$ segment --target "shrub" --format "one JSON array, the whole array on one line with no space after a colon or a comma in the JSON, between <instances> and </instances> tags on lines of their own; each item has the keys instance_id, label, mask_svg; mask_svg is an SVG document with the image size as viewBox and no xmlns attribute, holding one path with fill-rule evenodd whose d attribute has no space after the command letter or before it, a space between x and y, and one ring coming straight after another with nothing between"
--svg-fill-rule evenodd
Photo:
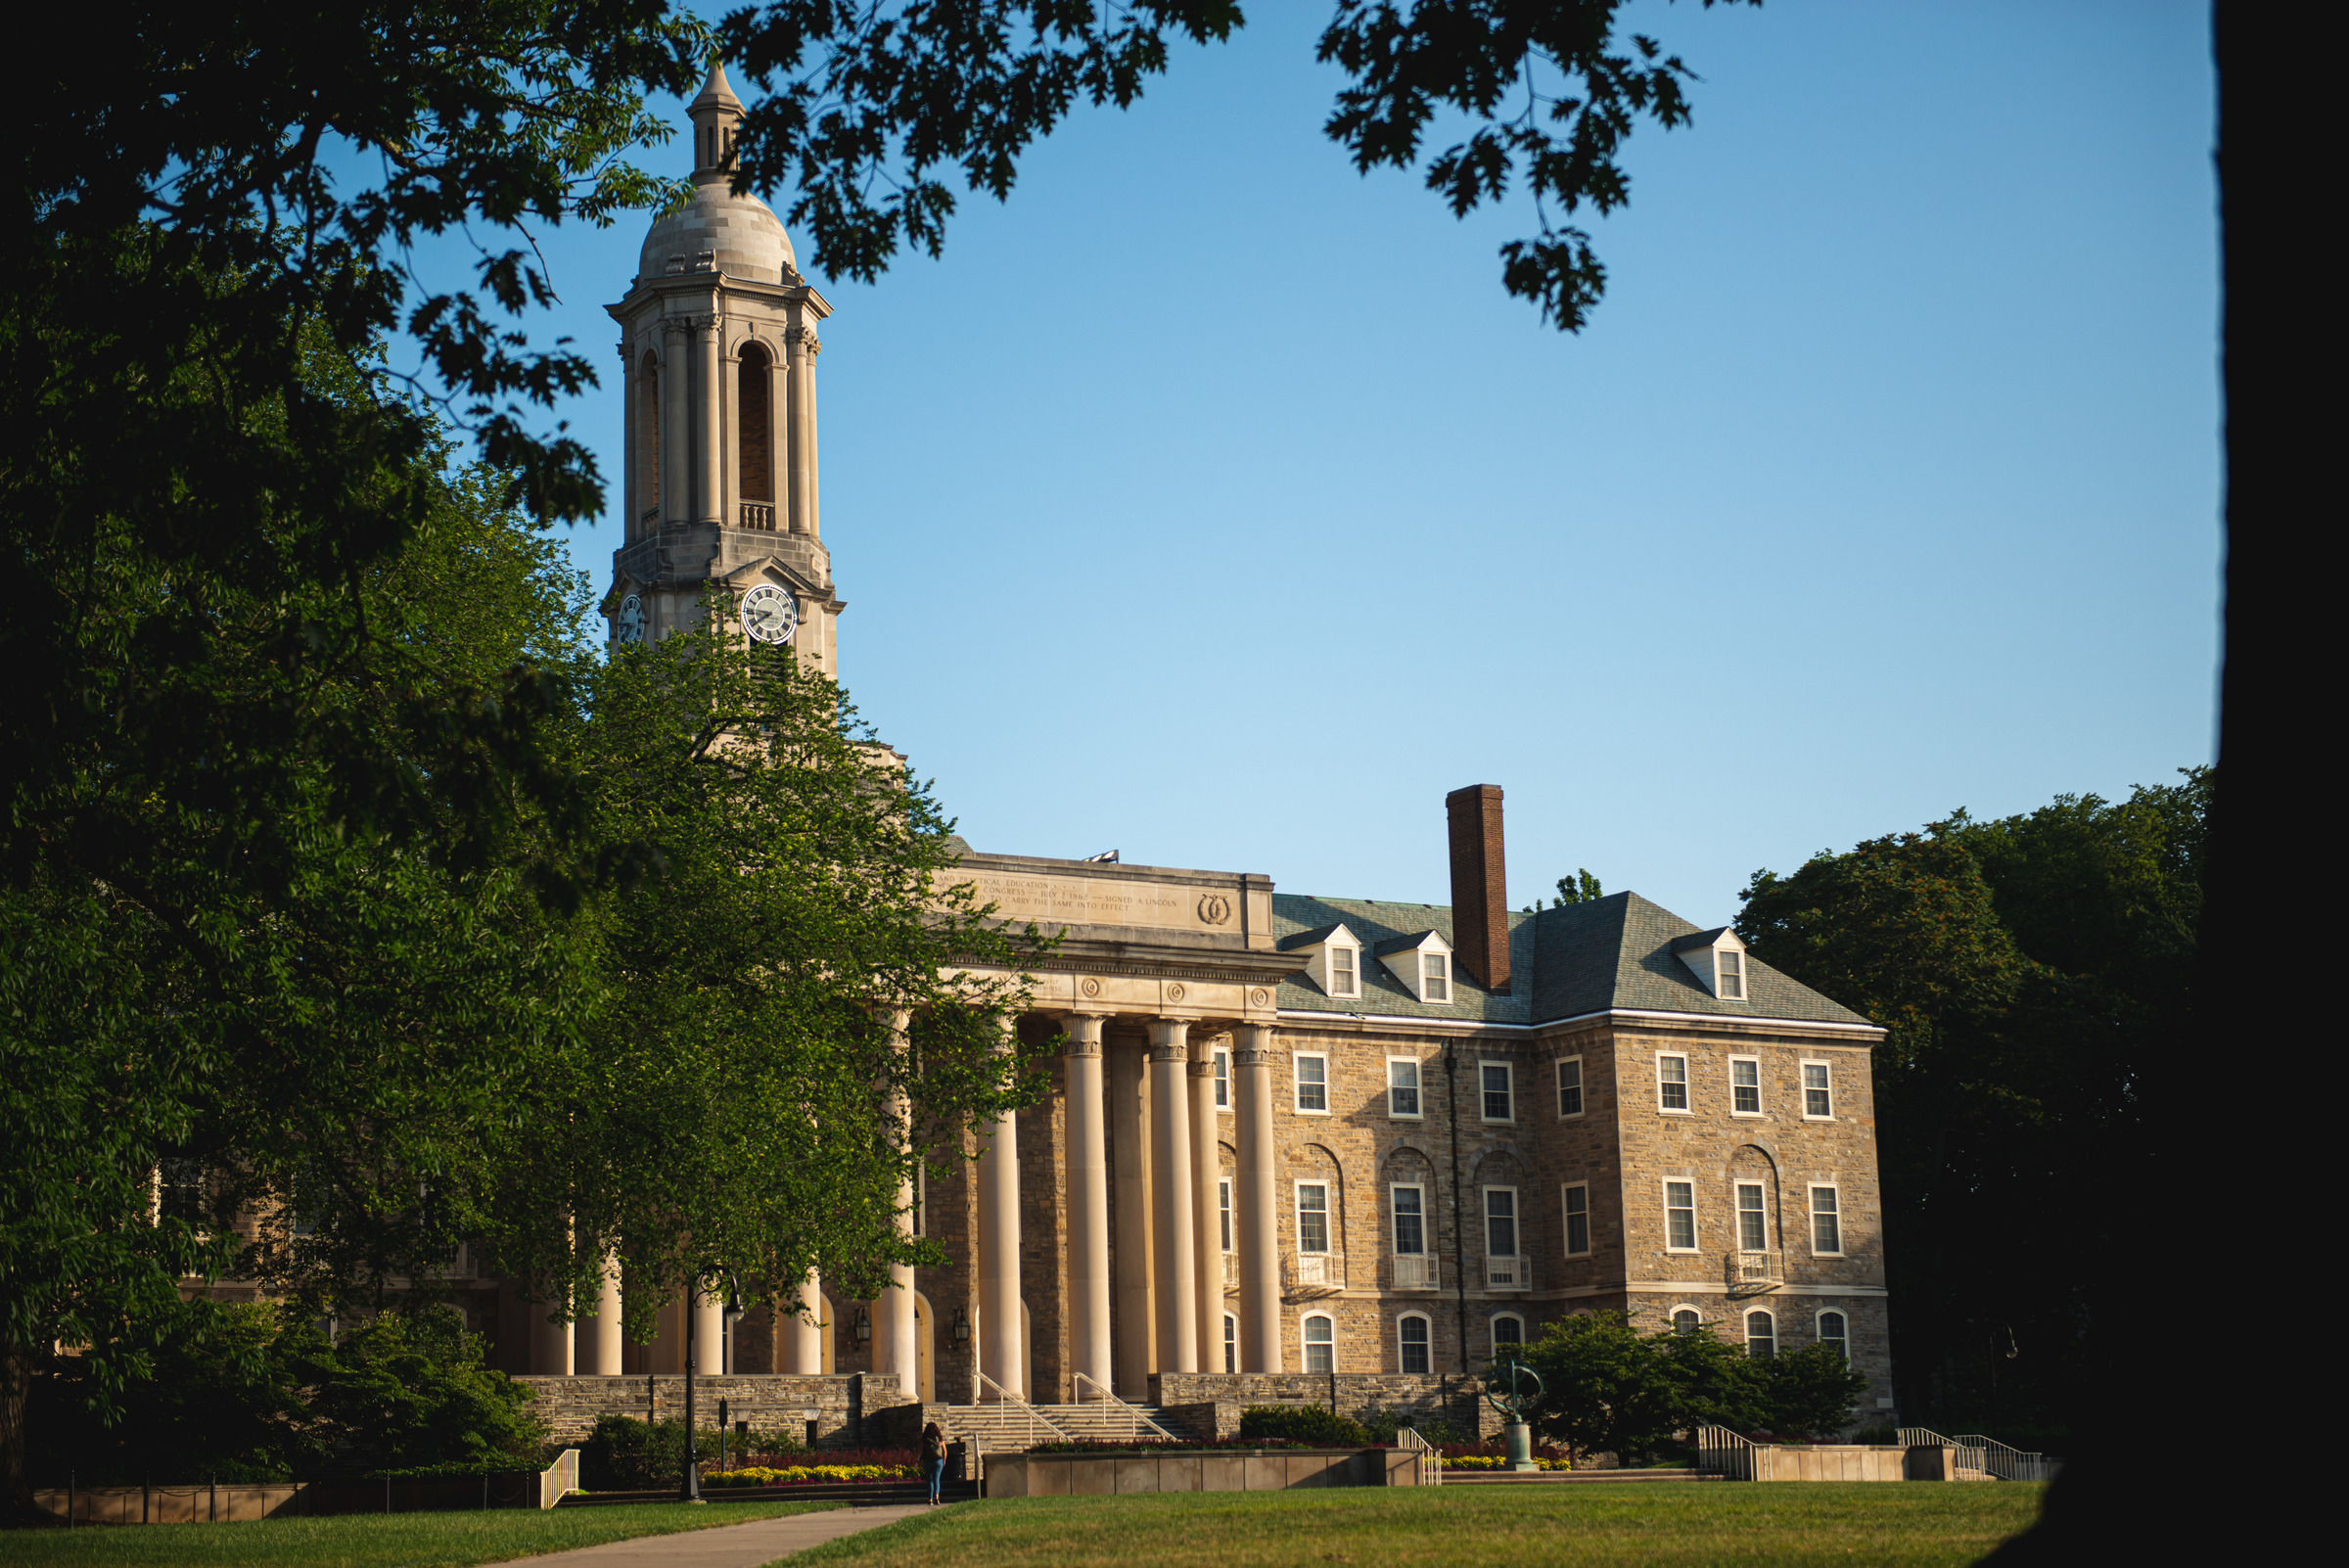
<instances>
[{"instance_id":1,"label":"shrub","mask_svg":"<svg viewBox=\"0 0 2349 1568\"><path fill-rule=\"evenodd\" d=\"M1895 1446L1900 1442L1898 1428L1886 1426L1872 1426L1859 1429L1850 1440L1855 1444L1876 1446Z\"/></svg>"},{"instance_id":2,"label":"shrub","mask_svg":"<svg viewBox=\"0 0 2349 1568\"><path fill-rule=\"evenodd\" d=\"M1239 1433L1243 1439L1283 1439L1315 1448L1359 1448L1371 1446L1371 1436L1361 1424L1319 1406L1257 1406L1244 1409Z\"/></svg>"},{"instance_id":3,"label":"shrub","mask_svg":"<svg viewBox=\"0 0 2349 1568\"><path fill-rule=\"evenodd\" d=\"M804 1465L779 1468L757 1466L712 1473L704 1477L705 1485L723 1487L771 1487L892 1482L914 1479L917 1471L913 1464L867 1464Z\"/></svg>"},{"instance_id":4,"label":"shrub","mask_svg":"<svg viewBox=\"0 0 2349 1568\"><path fill-rule=\"evenodd\" d=\"M1373 1444L1392 1447L1399 1443L1401 1430L1407 1428L1415 1430L1430 1446L1439 1448L1461 1440L1461 1434L1448 1421L1416 1418L1388 1411L1366 1415L1361 1421Z\"/></svg>"},{"instance_id":5,"label":"shrub","mask_svg":"<svg viewBox=\"0 0 2349 1568\"><path fill-rule=\"evenodd\" d=\"M591 1491L646 1490L679 1482L683 1469L684 1434L682 1422L670 1421L649 1424L623 1415L601 1416L581 1449L580 1485Z\"/></svg>"},{"instance_id":6,"label":"shrub","mask_svg":"<svg viewBox=\"0 0 2349 1568\"><path fill-rule=\"evenodd\" d=\"M1841 1353L1832 1346L1817 1342L1798 1351L1779 1355L1760 1363L1764 1371L1763 1391L1768 1410L1767 1424L1782 1433L1815 1437L1839 1431L1851 1421L1858 1399L1867 1390L1867 1379L1853 1371Z\"/></svg>"}]
</instances>

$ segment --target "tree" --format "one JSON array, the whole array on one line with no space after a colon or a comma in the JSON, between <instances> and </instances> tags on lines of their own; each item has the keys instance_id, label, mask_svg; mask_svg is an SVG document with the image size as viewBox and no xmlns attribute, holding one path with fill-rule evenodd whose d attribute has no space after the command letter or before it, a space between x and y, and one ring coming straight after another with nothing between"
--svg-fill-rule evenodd
<instances>
[{"instance_id":1,"label":"tree","mask_svg":"<svg viewBox=\"0 0 2349 1568\"><path fill-rule=\"evenodd\" d=\"M905 246L938 255L956 197L936 170L958 165L965 189L1007 198L1023 152L1081 101L1128 107L1168 63L1170 43L1221 41L1244 23L1237 0L1147 0L1106 9L1071 0L897 0L867 7L828 0L779 0L731 12L718 30L725 51L760 87L744 126L738 188L770 193L789 182L799 193L789 218L812 237L818 268L868 282ZM1603 215L1628 202L1630 181L1617 157L1640 117L1668 128L1689 122L1688 67L1644 33L1618 34L1621 0L1417 0L1406 11L1388 0L1339 0L1317 54L1349 75L1325 127L1361 171L1419 166L1427 134L1438 119L1465 119L1465 139L1424 159L1424 181L1457 216L1507 197L1518 180L1532 196L1537 231L1500 247L1503 285L1561 330L1579 331L1603 293L1605 276L1586 230L1568 221L1586 206Z\"/></svg>"},{"instance_id":2,"label":"tree","mask_svg":"<svg viewBox=\"0 0 2349 1568\"><path fill-rule=\"evenodd\" d=\"M1796 1351L1779 1353L1761 1363L1765 1374L1763 1396L1768 1412L1766 1424L1773 1432L1824 1440L1851 1427L1858 1401L1869 1389L1868 1379L1853 1370L1839 1347L1817 1341Z\"/></svg>"},{"instance_id":3,"label":"tree","mask_svg":"<svg viewBox=\"0 0 2349 1568\"><path fill-rule=\"evenodd\" d=\"M1791 875L1755 874L1736 926L1758 957L1886 1026L1873 1064L1894 1319L1894 1362L1904 1407L1993 1432L2060 1429L2080 1396L2078 1343L2101 1312L2135 1310L2121 1280L2100 1280L2081 1260L2109 1252L2115 1219L2138 1200L2115 1182L2124 1152L2142 1136L2142 1065L2164 1052L2188 1014L2211 771L2192 768L2178 785L2141 787L2122 803L2068 796L2030 813L1980 823L1961 811L1925 829L1817 855ZM2041 1222L2017 1228L2006 1218L2027 1208Z\"/></svg>"},{"instance_id":4,"label":"tree","mask_svg":"<svg viewBox=\"0 0 2349 1568\"><path fill-rule=\"evenodd\" d=\"M1707 1422L1752 1431L1767 1415L1761 1370L1742 1352L1705 1329L1690 1333L1669 1328L1642 1335L1623 1313L1577 1314L1552 1322L1527 1350L1524 1359L1542 1376L1544 1392L1534 1408L1533 1425L1582 1453L1614 1453L1626 1466L1643 1462L1680 1435Z\"/></svg>"}]
</instances>

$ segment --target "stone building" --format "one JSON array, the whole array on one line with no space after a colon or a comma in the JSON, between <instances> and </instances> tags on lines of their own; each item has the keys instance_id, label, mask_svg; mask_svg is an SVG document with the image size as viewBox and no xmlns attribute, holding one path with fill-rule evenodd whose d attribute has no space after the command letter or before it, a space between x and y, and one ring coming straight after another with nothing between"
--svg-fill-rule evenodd
<instances>
[{"instance_id":1,"label":"stone building","mask_svg":"<svg viewBox=\"0 0 2349 1568\"><path fill-rule=\"evenodd\" d=\"M927 1403L1082 1401L1104 1388L1139 1405L1279 1393L1293 1377L1377 1375L1384 1390L1471 1373L1563 1314L1613 1308L1650 1324L1705 1325L1763 1354L1831 1339L1868 1375L1877 1407L1891 1393L1869 1052L1881 1030L1749 957L1730 930L1701 930L1631 893L1529 913L1506 909L1501 790L1480 784L1449 797L1451 906L1279 894L1264 876L972 852L963 867L1005 917L1065 932L1018 1027L1033 1042L1060 1041L1046 1101L969 1134L969 1160L911 1199L907 1223L944 1245L951 1263L912 1271L879 1302L833 1301L808 1283L821 1326L746 1319L722 1354L733 1376L888 1373ZM714 587L750 636L785 641L837 674L839 599L819 526L814 370L828 305L800 273L782 226L760 202L729 192L726 169L741 106L715 70L693 106L696 198L651 227L635 280L617 305L627 423L627 530L605 610L618 642L657 636L694 617ZM484 1281L480 1314L509 1370L551 1378L678 1371L678 1308L652 1346L622 1346L613 1300L570 1330L551 1328L514 1292ZM725 1332L707 1307L704 1345Z\"/></svg>"}]
</instances>

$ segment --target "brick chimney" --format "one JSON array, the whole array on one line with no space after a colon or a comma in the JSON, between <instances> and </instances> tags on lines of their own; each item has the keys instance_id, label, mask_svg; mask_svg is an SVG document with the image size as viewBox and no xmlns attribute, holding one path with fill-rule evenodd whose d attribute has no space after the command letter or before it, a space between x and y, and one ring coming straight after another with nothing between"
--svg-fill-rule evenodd
<instances>
[{"instance_id":1,"label":"brick chimney","mask_svg":"<svg viewBox=\"0 0 2349 1568\"><path fill-rule=\"evenodd\" d=\"M1489 992L1507 992L1510 982L1501 788L1492 785L1474 785L1451 792L1446 799L1450 832L1451 873L1454 957Z\"/></svg>"}]
</instances>

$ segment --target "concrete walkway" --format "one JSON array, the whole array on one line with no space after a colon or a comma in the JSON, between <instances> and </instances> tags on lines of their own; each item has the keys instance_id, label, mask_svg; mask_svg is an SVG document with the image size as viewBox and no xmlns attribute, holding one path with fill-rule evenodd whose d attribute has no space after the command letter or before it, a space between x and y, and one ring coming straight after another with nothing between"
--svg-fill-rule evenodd
<instances>
[{"instance_id":1,"label":"concrete walkway","mask_svg":"<svg viewBox=\"0 0 2349 1568\"><path fill-rule=\"evenodd\" d=\"M629 1540L520 1559L535 1568L546 1565L575 1568L755 1568L806 1548L903 1519L937 1512L924 1504L843 1508Z\"/></svg>"}]
</instances>

